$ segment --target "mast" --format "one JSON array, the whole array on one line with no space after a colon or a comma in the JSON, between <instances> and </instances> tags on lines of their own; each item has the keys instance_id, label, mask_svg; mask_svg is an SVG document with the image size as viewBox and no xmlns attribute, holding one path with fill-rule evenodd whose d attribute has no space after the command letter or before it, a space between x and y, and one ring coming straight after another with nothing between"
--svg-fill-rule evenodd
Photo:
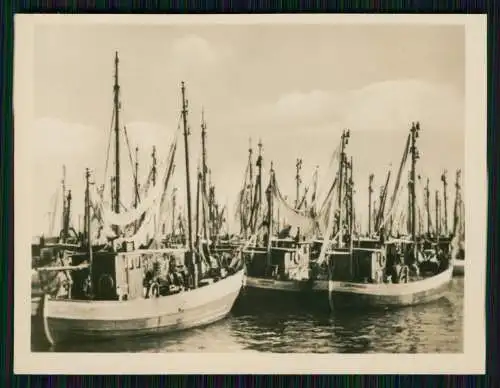
<instances>
[{"instance_id":1,"label":"mast","mask_svg":"<svg viewBox=\"0 0 500 388\"><path fill-rule=\"evenodd\" d=\"M200 241L199 235L200 229L200 192L202 189L202 185L203 177L199 167L198 166L197 177L197 184L196 205L196 224L195 228L196 232L196 243L195 241L196 246L198 246Z\"/></svg>"},{"instance_id":2,"label":"mast","mask_svg":"<svg viewBox=\"0 0 500 388\"><path fill-rule=\"evenodd\" d=\"M381 226L383 219L383 214L385 206L384 201L385 203L384 198L386 188L387 187L383 185L379 187L379 203L377 215L375 223L375 227L377 231ZM390 216L390 220L389 220L391 227L391 231L392 229L392 214Z\"/></svg>"},{"instance_id":3,"label":"mast","mask_svg":"<svg viewBox=\"0 0 500 388\"><path fill-rule=\"evenodd\" d=\"M419 136L420 126L419 122L415 122L417 123L412 123L411 132L411 171L411 175L410 179L411 183L411 234L413 242L416 243L416 195L415 191L416 183L416 162L419 157L418 150L416 146L416 140ZM414 253L416 253L416 245L414 245Z\"/></svg>"},{"instance_id":4,"label":"mast","mask_svg":"<svg viewBox=\"0 0 500 388\"><path fill-rule=\"evenodd\" d=\"M63 243L66 237L65 222L66 207L67 209L66 202L66 167L64 164L62 168L63 173L61 182L62 188L62 200L63 198L62 205L62 210L61 225L61 229L63 232Z\"/></svg>"},{"instance_id":5,"label":"mast","mask_svg":"<svg viewBox=\"0 0 500 388\"><path fill-rule=\"evenodd\" d=\"M249 198L249 209L252 209L253 205L253 156L252 141L250 137L249 142L249 150L248 148L249 155L248 159L249 173L249 191L250 195L248 196Z\"/></svg>"},{"instance_id":6,"label":"mast","mask_svg":"<svg viewBox=\"0 0 500 388\"><path fill-rule=\"evenodd\" d=\"M258 155L256 163L257 169L258 171L256 179L255 192L255 197L252 205L251 216L250 221L251 219L251 229L252 235L255 231L257 226L258 217L258 213L261 207L262 201L262 164L263 160L262 155L262 149L263 145L261 140L259 140L258 147Z\"/></svg>"},{"instance_id":7,"label":"mast","mask_svg":"<svg viewBox=\"0 0 500 388\"><path fill-rule=\"evenodd\" d=\"M134 207L137 208L139 200L139 196L138 179L138 171L139 167L138 156L139 149L137 146L135 149L135 164L134 183L135 190L134 203Z\"/></svg>"},{"instance_id":8,"label":"mast","mask_svg":"<svg viewBox=\"0 0 500 388\"><path fill-rule=\"evenodd\" d=\"M343 246L343 208L342 204L343 184L343 173L345 162L345 148L348 143L348 140L350 136L350 131L345 129L344 129L341 136L341 149L339 165L339 194L338 203L339 213L338 226L339 240L338 246L341 247Z\"/></svg>"},{"instance_id":9,"label":"mast","mask_svg":"<svg viewBox=\"0 0 500 388\"><path fill-rule=\"evenodd\" d=\"M70 225L71 209L71 205L72 197L71 190L68 190L68 193L66 197L67 204L66 205L66 210L64 218L63 239L63 243L67 241L69 230Z\"/></svg>"},{"instance_id":10,"label":"mast","mask_svg":"<svg viewBox=\"0 0 500 388\"><path fill-rule=\"evenodd\" d=\"M202 198L203 204L207 196L207 164L206 157L207 159L206 152L206 134L207 136L206 127L206 122L204 116L204 108L202 107L201 127L202 131L201 133L202 143L202 155L201 188L200 188L203 194ZM203 222L203 236L206 240L208 238L207 227L207 221L206 217L205 206L202 206Z\"/></svg>"},{"instance_id":11,"label":"mast","mask_svg":"<svg viewBox=\"0 0 500 388\"><path fill-rule=\"evenodd\" d=\"M432 221L431 222L430 203L430 196L429 183L429 179L428 177L426 181L425 194L425 203L426 207L427 223L427 234L430 236L431 231L431 227Z\"/></svg>"},{"instance_id":12,"label":"mast","mask_svg":"<svg viewBox=\"0 0 500 388\"><path fill-rule=\"evenodd\" d=\"M258 213L261 208L262 204L262 165L263 161L262 154L262 149L263 145L261 140L259 140L258 147L259 151L259 155L257 160L258 174L258 207L255 214L254 218L254 226L253 231L255 232L257 225L258 217ZM254 205L255 207L255 202Z\"/></svg>"},{"instance_id":13,"label":"mast","mask_svg":"<svg viewBox=\"0 0 500 388\"><path fill-rule=\"evenodd\" d=\"M373 186L372 188L374 178L374 174L373 173L369 175L368 196L369 201L368 204L368 236L370 236L372 231L372 226L371 228L372 222L372 200Z\"/></svg>"},{"instance_id":14,"label":"mast","mask_svg":"<svg viewBox=\"0 0 500 388\"><path fill-rule=\"evenodd\" d=\"M352 235L354 230L355 220L355 214L353 204L354 187L353 176L353 158L351 155L349 166L349 214L350 222L349 226L350 234L350 242L352 239Z\"/></svg>"},{"instance_id":15,"label":"mast","mask_svg":"<svg viewBox=\"0 0 500 388\"><path fill-rule=\"evenodd\" d=\"M311 200L312 212L314 216L316 215L316 211L317 207L316 204L316 200L318 185L319 171L319 167L320 166L316 165L315 170L313 182L313 192L311 198Z\"/></svg>"},{"instance_id":16,"label":"mast","mask_svg":"<svg viewBox=\"0 0 500 388\"><path fill-rule=\"evenodd\" d=\"M440 233L441 233L440 222L440 203L439 192L437 189L435 192L435 213L436 233L436 240L439 241Z\"/></svg>"},{"instance_id":17,"label":"mast","mask_svg":"<svg viewBox=\"0 0 500 388\"><path fill-rule=\"evenodd\" d=\"M90 187L90 172L88 168L86 168L85 177L85 233L85 237L90 254L91 250L91 231L90 233L91 219L90 211L91 209L89 185Z\"/></svg>"},{"instance_id":18,"label":"mast","mask_svg":"<svg viewBox=\"0 0 500 388\"><path fill-rule=\"evenodd\" d=\"M449 231L448 230L448 212L447 201L448 197L447 192L447 184L448 186L447 179L447 170L444 170L442 175L441 176L441 180L443 184L443 192L444 212L444 231L443 231L446 236L448 236Z\"/></svg>"},{"instance_id":19,"label":"mast","mask_svg":"<svg viewBox=\"0 0 500 388\"><path fill-rule=\"evenodd\" d=\"M118 55L118 50L115 53L115 65L114 88L114 101L115 119L114 123L115 141L115 177L114 182L115 188L114 192L115 196L114 203L114 209L115 213L120 213L120 202L121 204L120 195L120 145L119 141L120 137L120 122L119 118L120 110L120 102L119 97L120 87L118 81L118 66L119 62ZM119 227L116 227L117 232Z\"/></svg>"},{"instance_id":20,"label":"mast","mask_svg":"<svg viewBox=\"0 0 500 388\"><path fill-rule=\"evenodd\" d=\"M156 180L157 170L156 166L157 162L156 152L156 148L157 147L153 146L152 151L151 158L152 156L152 185L155 186L156 184Z\"/></svg>"},{"instance_id":21,"label":"mast","mask_svg":"<svg viewBox=\"0 0 500 388\"><path fill-rule=\"evenodd\" d=\"M268 223L267 230L268 234L267 245L267 266L271 265L271 246L272 246L271 242L273 227L273 198L272 194L274 182L274 174L273 163L271 160L270 177L270 182L266 190L266 194L268 203L267 216Z\"/></svg>"},{"instance_id":22,"label":"mast","mask_svg":"<svg viewBox=\"0 0 500 388\"><path fill-rule=\"evenodd\" d=\"M175 215L176 207L176 194L177 188L173 188L172 197L172 236L175 236L176 226L176 217L175 219L176 213Z\"/></svg>"},{"instance_id":23,"label":"mast","mask_svg":"<svg viewBox=\"0 0 500 388\"><path fill-rule=\"evenodd\" d=\"M296 193L295 208L297 209L299 205L300 197L300 186L301 182L300 171L302 167L303 162L301 158L297 158L296 161L296 178L295 176L296 182Z\"/></svg>"},{"instance_id":24,"label":"mast","mask_svg":"<svg viewBox=\"0 0 500 388\"><path fill-rule=\"evenodd\" d=\"M461 203L460 205L461 198L460 185L461 171L459 168L456 172L456 178L455 187L456 191L455 196L454 217L454 222L453 229L454 233L456 233L459 219L458 216L460 209Z\"/></svg>"},{"instance_id":25,"label":"mast","mask_svg":"<svg viewBox=\"0 0 500 388\"><path fill-rule=\"evenodd\" d=\"M354 191L353 174L353 159L351 155L349 166L349 195L348 199L349 203L349 231L348 229L349 237L349 246L351 253L349 262L350 266L350 275L352 279L354 275L354 267L352 251L353 243L354 225L355 221L354 217L353 198Z\"/></svg>"},{"instance_id":26,"label":"mast","mask_svg":"<svg viewBox=\"0 0 500 388\"><path fill-rule=\"evenodd\" d=\"M190 177L189 160L189 152L188 137L190 133L187 122L188 106L188 102L185 96L185 84L183 80L181 84L182 100L182 113L184 133L185 153L186 182L187 215L188 231L188 243L189 245L188 258L190 258L193 265L194 288L197 288L198 282L198 271L196 267L195 258L193 252L194 248L193 243L192 222L191 203Z\"/></svg>"},{"instance_id":27,"label":"mast","mask_svg":"<svg viewBox=\"0 0 500 388\"><path fill-rule=\"evenodd\" d=\"M208 169L207 174L208 172L208 194L207 198L208 218L207 222L208 236L207 234L208 240L211 240L213 236L214 228L213 222L214 218L214 212L213 203L214 189L212 185L211 176L211 169Z\"/></svg>"}]
</instances>

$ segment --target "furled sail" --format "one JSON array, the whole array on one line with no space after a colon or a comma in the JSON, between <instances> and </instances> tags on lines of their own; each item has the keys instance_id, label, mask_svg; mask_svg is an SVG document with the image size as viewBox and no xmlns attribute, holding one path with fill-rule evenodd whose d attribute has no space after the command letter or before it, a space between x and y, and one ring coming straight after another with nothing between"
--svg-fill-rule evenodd
<instances>
[{"instance_id":1,"label":"furled sail","mask_svg":"<svg viewBox=\"0 0 500 388\"><path fill-rule=\"evenodd\" d=\"M178 135L179 131L177 131L167 157L160 167L162 174L159 183L151 188L144 199L137 206L123 213L116 213L110 209L109 204L103 199L103 195L94 187L91 193L91 199L94 219L98 221L98 232L97 239L105 237L110 238L116 237L112 227L117 226L124 227L126 240L137 242L143 241L157 235L161 224L165 221L165 217L167 205L167 189L173 172L174 160L177 144ZM133 235L127 236L132 230L137 230Z\"/></svg>"}]
</instances>

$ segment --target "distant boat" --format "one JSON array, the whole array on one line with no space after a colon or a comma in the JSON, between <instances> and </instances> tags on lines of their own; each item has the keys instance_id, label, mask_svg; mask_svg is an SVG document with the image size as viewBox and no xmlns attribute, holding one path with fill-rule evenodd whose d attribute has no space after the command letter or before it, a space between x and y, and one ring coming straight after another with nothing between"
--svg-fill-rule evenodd
<instances>
[{"instance_id":1,"label":"distant boat","mask_svg":"<svg viewBox=\"0 0 500 388\"><path fill-rule=\"evenodd\" d=\"M42 286L43 298L34 318L40 319L47 340L53 345L76 340L97 340L137 335L177 331L211 323L226 317L238 297L243 281L243 269L238 260L238 251L234 252L233 266L222 267L208 273L201 270L201 254L195 250L192 239L188 139L187 110L184 83L182 83L182 114L185 146L188 223L188 246L180 249L136 247L136 241L142 232L142 225L133 237L115 237L112 246L93 246L90 220L92 204L90 198L90 172L86 173L86 252L66 255L61 266L54 265L37 269L37 273L49 272L58 274L53 281ZM114 211L106 213L106 220L101 220L107 227L134 224L140 220L151 220L161 216L165 195L173 169L177 138L177 131L160 184L154 191L154 197L146 199L136 208L120 214L119 180L120 176L118 153L116 163L115 187L113 201ZM118 58L116 54L115 61L115 131L117 144L119 134L118 113L119 109ZM159 236L155 235L153 242L159 241Z\"/></svg>"}]
</instances>

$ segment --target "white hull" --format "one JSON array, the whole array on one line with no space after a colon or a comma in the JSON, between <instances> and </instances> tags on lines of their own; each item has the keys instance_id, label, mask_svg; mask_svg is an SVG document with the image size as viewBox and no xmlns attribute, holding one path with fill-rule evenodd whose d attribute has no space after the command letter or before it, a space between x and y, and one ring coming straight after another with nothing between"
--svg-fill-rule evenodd
<instances>
[{"instance_id":1,"label":"white hull","mask_svg":"<svg viewBox=\"0 0 500 388\"><path fill-rule=\"evenodd\" d=\"M192 290L172 295L155 298L126 301L87 301L55 300L45 295L43 303L43 322L46 337L50 343L55 344L78 338L101 339L144 334L165 333L187 329L215 322L225 317L231 310L239 294L243 279L243 269L237 273L215 283Z\"/></svg>"}]
</instances>

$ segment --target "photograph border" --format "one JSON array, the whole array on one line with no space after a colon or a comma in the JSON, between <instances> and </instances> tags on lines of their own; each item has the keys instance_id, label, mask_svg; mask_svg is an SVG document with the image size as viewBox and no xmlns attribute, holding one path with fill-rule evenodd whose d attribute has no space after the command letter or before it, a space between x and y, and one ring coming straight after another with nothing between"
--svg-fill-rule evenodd
<instances>
[{"instance_id":1,"label":"photograph border","mask_svg":"<svg viewBox=\"0 0 500 388\"><path fill-rule=\"evenodd\" d=\"M485 372L485 296L487 216L486 115L486 15L372 15L368 14L350 15L317 15L305 14L283 15L64 15L16 14L15 19L14 73L15 149L14 193L15 197L14 212L16 219L14 226L14 272L16 280L14 287L14 372L44 374L114 374L126 371L133 374L199 374L199 370L193 369L194 365L203 366L203 373L260 374L278 374L315 373L380 374L385 373L480 374ZM466 252L474 252L473 265L470 260L466 261L466 279L464 289L464 352L460 354L301 354L241 353L236 357L229 353L120 353L32 353L30 347L30 323L28 319L30 308L30 283L21 279L30 279L30 236L22 232L30 229L32 184L28 144L33 115L33 80L34 30L36 25L46 23L164 24L178 24L254 24L258 23L293 24L333 23L338 24L373 24L464 25L466 54L465 171Z\"/></svg>"}]
</instances>

